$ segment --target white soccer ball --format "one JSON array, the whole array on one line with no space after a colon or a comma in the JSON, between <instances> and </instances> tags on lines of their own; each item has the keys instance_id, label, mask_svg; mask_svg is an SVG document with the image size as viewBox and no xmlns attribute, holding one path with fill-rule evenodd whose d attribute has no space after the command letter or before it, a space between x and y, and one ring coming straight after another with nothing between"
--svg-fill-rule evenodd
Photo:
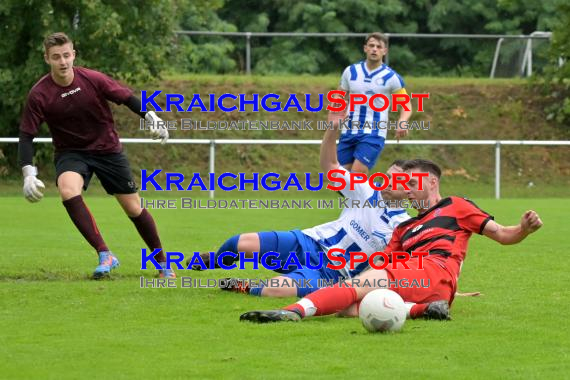
<instances>
[{"instance_id":1,"label":"white soccer ball","mask_svg":"<svg viewBox=\"0 0 570 380\"><path fill-rule=\"evenodd\" d=\"M402 298L394 291L386 289L377 289L367 294L363 299L360 305L359 312L359 316L365 329L371 332L395 332L401 330L405 322L407 313L405 304Z\"/></svg>"}]
</instances>

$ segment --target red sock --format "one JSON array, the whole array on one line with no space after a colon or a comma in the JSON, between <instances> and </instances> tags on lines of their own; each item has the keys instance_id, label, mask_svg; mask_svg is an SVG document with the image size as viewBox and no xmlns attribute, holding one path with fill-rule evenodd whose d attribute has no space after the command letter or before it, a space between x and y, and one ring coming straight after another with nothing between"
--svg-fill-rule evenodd
<instances>
[{"instance_id":1,"label":"red sock","mask_svg":"<svg viewBox=\"0 0 570 380\"><path fill-rule=\"evenodd\" d=\"M147 245L149 249L154 250L160 247L161 251L153 257L158 263L166 262L166 258L162 249L162 246L154 220L149 212L145 208L142 212L138 217L130 217L140 235Z\"/></svg>"},{"instance_id":2,"label":"red sock","mask_svg":"<svg viewBox=\"0 0 570 380\"><path fill-rule=\"evenodd\" d=\"M98 252L109 250L102 237L98 229L95 221L90 211L84 202L82 196L78 195L62 202L74 224L83 236L94 249Z\"/></svg>"},{"instance_id":3,"label":"red sock","mask_svg":"<svg viewBox=\"0 0 570 380\"><path fill-rule=\"evenodd\" d=\"M423 303L421 304L417 304L413 305L410 311L410 318L413 319L419 318L423 316L429 304L427 303Z\"/></svg>"},{"instance_id":4,"label":"red sock","mask_svg":"<svg viewBox=\"0 0 570 380\"><path fill-rule=\"evenodd\" d=\"M316 309L315 316L317 316L333 314L345 309L357 301L357 295L355 289L349 285L341 287L338 284L333 287L324 288L312 293L304 298L312 302ZM305 309L300 303L296 303L283 308L286 310L295 311L305 318Z\"/></svg>"}]
</instances>

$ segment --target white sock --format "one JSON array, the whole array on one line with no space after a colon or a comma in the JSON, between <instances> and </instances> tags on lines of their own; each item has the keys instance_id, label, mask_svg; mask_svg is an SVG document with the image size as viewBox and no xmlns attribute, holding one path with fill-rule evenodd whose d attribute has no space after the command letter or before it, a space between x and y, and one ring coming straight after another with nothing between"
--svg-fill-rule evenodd
<instances>
[{"instance_id":1,"label":"white sock","mask_svg":"<svg viewBox=\"0 0 570 380\"><path fill-rule=\"evenodd\" d=\"M315 306L312 301L306 298L303 298L296 303L299 305L303 308L305 317L309 317L314 316L317 310Z\"/></svg>"}]
</instances>

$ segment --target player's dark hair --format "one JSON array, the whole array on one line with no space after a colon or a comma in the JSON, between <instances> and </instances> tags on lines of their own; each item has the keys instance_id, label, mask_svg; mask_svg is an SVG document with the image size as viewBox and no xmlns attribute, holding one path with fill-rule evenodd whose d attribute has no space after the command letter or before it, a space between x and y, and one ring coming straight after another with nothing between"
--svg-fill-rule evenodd
<instances>
[{"instance_id":1,"label":"player's dark hair","mask_svg":"<svg viewBox=\"0 0 570 380\"><path fill-rule=\"evenodd\" d=\"M414 169L418 169L422 172L428 172L433 175L440 179L442 173L440 167L432 161L424 159L413 159L405 162L402 168L405 171Z\"/></svg>"},{"instance_id":2,"label":"player's dark hair","mask_svg":"<svg viewBox=\"0 0 570 380\"><path fill-rule=\"evenodd\" d=\"M50 35L45 38L43 43L46 54L50 48L54 46L61 46L67 43L73 43L72 41L65 33L61 32L57 32Z\"/></svg>"},{"instance_id":3,"label":"player's dark hair","mask_svg":"<svg viewBox=\"0 0 570 380\"><path fill-rule=\"evenodd\" d=\"M384 47L388 47L388 38L383 34L379 32L375 32L367 35L364 42L364 45L366 45L371 38L372 40L372 38L377 40L383 42L384 46Z\"/></svg>"},{"instance_id":4,"label":"player's dark hair","mask_svg":"<svg viewBox=\"0 0 570 380\"><path fill-rule=\"evenodd\" d=\"M388 167L395 166L399 166L397 167L403 168L403 167L407 161L408 160L399 159L397 159L393 161Z\"/></svg>"}]
</instances>

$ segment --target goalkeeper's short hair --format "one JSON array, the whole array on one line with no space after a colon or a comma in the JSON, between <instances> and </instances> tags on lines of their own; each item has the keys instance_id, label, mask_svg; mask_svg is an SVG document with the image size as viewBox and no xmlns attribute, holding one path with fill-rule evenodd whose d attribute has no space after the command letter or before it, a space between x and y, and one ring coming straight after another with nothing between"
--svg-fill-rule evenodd
<instances>
[{"instance_id":1,"label":"goalkeeper's short hair","mask_svg":"<svg viewBox=\"0 0 570 380\"><path fill-rule=\"evenodd\" d=\"M46 55L50 47L57 46L61 46L67 43L69 43L73 44L72 40L64 33L62 32L57 32L50 35L45 38L43 43Z\"/></svg>"}]
</instances>

